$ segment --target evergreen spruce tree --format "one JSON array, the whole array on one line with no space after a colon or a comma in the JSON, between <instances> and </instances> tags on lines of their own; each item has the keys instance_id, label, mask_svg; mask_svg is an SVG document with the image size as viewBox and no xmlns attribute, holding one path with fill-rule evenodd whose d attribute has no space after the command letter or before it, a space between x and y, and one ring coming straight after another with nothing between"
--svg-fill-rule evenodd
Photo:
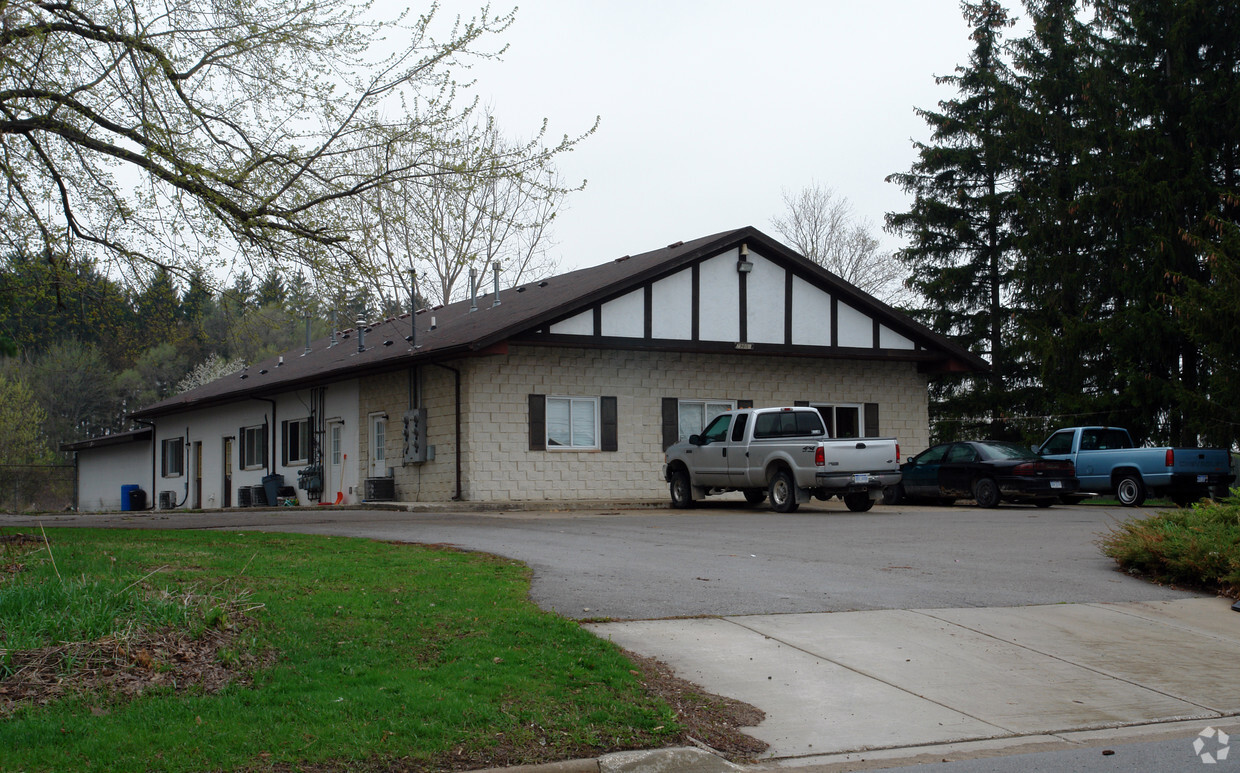
<instances>
[{"instance_id":1,"label":"evergreen spruce tree","mask_svg":"<svg viewBox=\"0 0 1240 773\"><path fill-rule=\"evenodd\" d=\"M1096 217L1107 209L1094 180L1103 173L1095 140L1097 124L1104 123L1097 91L1101 82L1096 37L1080 16L1082 0L1024 0L1031 27L1030 35L1013 43L1013 67L1020 83L1021 105L1011 139L1019 175L1016 198L1018 219L1017 257L1011 290L1018 306L1024 310L1014 342L1013 358L1022 361L1029 376L1024 431L1027 438L1038 438L1064 424L1104 421L1106 414L1098 400L1109 385L1112 366L1107 345L1098 337L1099 324L1113 306L1106 289L1112 275L1096 254L1098 239Z\"/></svg>"},{"instance_id":2,"label":"evergreen spruce tree","mask_svg":"<svg viewBox=\"0 0 1240 773\"><path fill-rule=\"evenodd\" d=\"M1105 60L1112 69L1105 83L1115 88L1107 104L1112 121L1099 127L1111 167L1102 192L1109 200L1105 247L1113 277L1113 322L1099 331L1111 348L1115 376L1109 391L1125 410L1138 436L1193 446L1206 437L1236 440L1234 424L1228 432L1219 420L1230 408L1211 396L1212 368L1234 369L1236 348L1233 340L1230 357L1208 356L1207 351L1226 330L1208 329L1197 316L1202 309L1234 308L1235 298L1224 296L1227 275L1234 271L1235 245L1225 238L1226 224L1236 222L1235 198L1240 137L1240 6L1196 0L1096 0Z\"/></svg>"},{"instance_id":3,"label":"evergreen spruce tree","mask_svg":"<svg viewBox=\"0 0 1240 773\"><path fill-rule=\"evenodd\" d=\"M962 3L974 45L968 64L937 80L956 87L957 97L940 103L940 111L917 110L934 130L930 144L915 143L918 156L910 171L888 177L915 197L910 212L887 214L888 230L907 236L911 243L897 254L912 273L911 285L928 303L918 314L927 325L991 361L992 371L978 376L940 376L931 384L933 434L941 438L980 434L995 438L1013 435L1004 407L1010 405L1017 377L1009 346L1015 320L1008 291L1014 256L1014 217L1012 135L1019 100L1012 72L1004 60L1002 35L1012 23L1006 10L995 0Z\"/></svg>"}]
</instances>

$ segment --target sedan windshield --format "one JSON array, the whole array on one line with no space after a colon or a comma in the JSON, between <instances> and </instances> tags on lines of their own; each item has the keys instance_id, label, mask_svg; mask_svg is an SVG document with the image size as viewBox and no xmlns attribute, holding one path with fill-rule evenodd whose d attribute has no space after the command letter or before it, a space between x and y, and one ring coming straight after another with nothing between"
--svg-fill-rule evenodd
<instances>
[{"instance_id":1,"label":"sedan windshield","mask_svg":"<svg viewBox=\"0 0 1240 773\"><path fill-rule=\"evenodd\" d=\"M1028 448L1015 443L1001 442L979 442L973 444L984 459L992 460L1015 459L1035 459L1040 458Z\"/></svg>"}]
</instances>

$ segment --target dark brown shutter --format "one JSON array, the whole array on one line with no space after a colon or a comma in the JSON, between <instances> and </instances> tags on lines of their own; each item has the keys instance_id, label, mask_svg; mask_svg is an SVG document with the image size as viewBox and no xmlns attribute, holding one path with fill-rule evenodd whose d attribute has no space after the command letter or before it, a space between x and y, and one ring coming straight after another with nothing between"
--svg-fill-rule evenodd
<instances>
[{"instance_id":1,"label":"dark brown shutter","mask_svg":"<svg viewBox=\"0 0 1240 773\"><path fill-rule=\"evenodd\" d=\"M606 452L614 452L618 450L618 430L617 397L613 396L602 396L600 400L601 438L601 451Z\"/></svg>"},{"instance_id":2,"label":"dark brown shutter","mask_svg":"<svg viewBox=\"0 0 1240 773\"><path fill-rule=\"evenodd\" d=\"M678 398L665 396L662 400L662 425L663 447L665 451L679 440L679 417Z\"/></svg>"},{"instance_id":3,"label":"dark brown shutter","mask_svg":"<svg viewBox=\"0 0 1240 773\"><path fill-rule=\"evenodd\" d=\"M546 451L546 431L545 427L546 417L546 396L542 394L529 394L529 451Z\"/></svg>"},{"instance_id":4,"label":"dark brown shutter","mask_svg":"<svg viewBox=\"0 0 1240 773\"><path fill-rule=\"evenodd\" d=\"M879 404L875 403L865 403L864 433L866 437L876 437L880 435L879 409Z\"/></svg>"},{"instance_id":5,"label":"dark brown shutter","mask_svg":"<svg viewBox=\"0 0 1240 773\"><path fill-rule=\"evenodd\" d=\"M287 466L289 461L289 422L286 420L281 423L281 457L283 466Z\"/></svg>"}]
</instances>

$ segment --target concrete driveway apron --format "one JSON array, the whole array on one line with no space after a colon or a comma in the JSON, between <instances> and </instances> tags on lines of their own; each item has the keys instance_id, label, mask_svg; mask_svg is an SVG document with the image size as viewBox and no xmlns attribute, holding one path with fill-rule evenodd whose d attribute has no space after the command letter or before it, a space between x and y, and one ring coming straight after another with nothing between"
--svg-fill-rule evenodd
<instances>
[{"instance_id":1,"label":"concrete driveway apron","mask_svg":"<svg viewBox=\"0 0 1240 773\"><path fill-rule=\"evenodd\" d=\"M771 744L767 757L790 758L992 739L1037 739L1085 730L1195 720L1203 727L1218 718L1240 715L1240 669L1235 666L1240 646L1240 618L1224 599L1197 598L1173 601L1073 604L1003 608L901 610L752 616L591 624L588 628L630 650L666 661L682 676L713 692L749 702L767 712L767 719L747 732Z\"/></svg>"}]
</instances>

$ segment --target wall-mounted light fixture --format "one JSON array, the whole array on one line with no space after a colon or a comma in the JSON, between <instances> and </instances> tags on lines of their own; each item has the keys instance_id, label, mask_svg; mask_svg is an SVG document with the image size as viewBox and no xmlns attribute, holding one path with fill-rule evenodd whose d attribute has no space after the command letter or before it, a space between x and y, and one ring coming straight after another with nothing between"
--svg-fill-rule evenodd
<instances>
[{"instance_id":1,"label":"wall-mounted light fixture","mask_svg":"<svg viewBox=\"0 0 1240 773\"><path fill-rule=\"evenodd\" d=\"M753 269L753 263L748 260L748 251L747 244L742 244L740 247L740 257L737 263L737 269L738 273L750 273Z\"/></svg>"}]
</instances>

